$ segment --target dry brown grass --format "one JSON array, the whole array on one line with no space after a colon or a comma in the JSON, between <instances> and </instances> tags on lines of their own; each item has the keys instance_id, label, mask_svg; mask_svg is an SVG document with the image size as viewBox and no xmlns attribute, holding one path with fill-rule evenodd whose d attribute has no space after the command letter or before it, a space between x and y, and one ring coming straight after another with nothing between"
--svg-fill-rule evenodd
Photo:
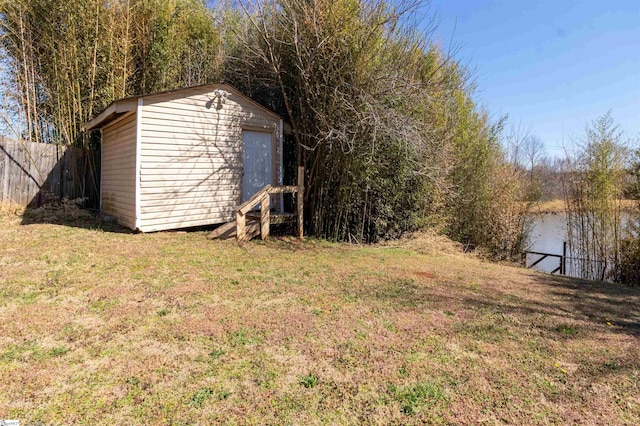
<instances>
[{"instance_id":1,"label":"dry brown grass","mask_svg":"<svg viewBox=\"0 0 640 426\"><path fill-rule=\"evenodd\" d=\"M13 214L0 214L0 378L0 418L18 418L25 424L210 424L224 422L232 424L416 424L429 423L484 424L525 423L640 424L640 292L624 287L581 282L488 263L453 252L441 254L431 238L428 251L402 243L397 247L345 246L310 240L302 242L286 239L244 244L206 240L204 233L129 234L99 230L97 224L81 220L78 226L33 223Z\"/></svg>"},{"instance_id":2,"label":"dry brown grass","mask_svg":"<svg viewBox=\"0 0 640 426\"><path fill-rule=\"evenodd\" d=\"M21 217L25 210L25 207L21 205L12 203L4 203L0 202L0 216L6 217L8 216L12 216Z\"/></svg>"},{"instance_id":3,"label":"dry brown grass","mask_svg":"<svg viewBox=\"0 0 640 426\"><path fill-rule=\"evenodd\" d=\"M538 214L553 213L564 213L566 209L565 201L561 199L555 199L557 200L552 200L534 204L532 209L532 213ZM636 200L619 200L620 205L623 211L629 212L636 211L638 205Z\"/></svg>"},{"instance_id":4,"label":"dry brown grass","mask_svg":"<svg viewBox=\"0 0 640 426\"><path fill-rule=\"evenodd\" d=\"M463 248L462 244L455 242L433 230L426 230L408 234L399 239L386 241L380 244L381 247L396 248L401 248L415 251L422 254L432 255L436 254L463 255Z\"/></svg>"}]
</instances>

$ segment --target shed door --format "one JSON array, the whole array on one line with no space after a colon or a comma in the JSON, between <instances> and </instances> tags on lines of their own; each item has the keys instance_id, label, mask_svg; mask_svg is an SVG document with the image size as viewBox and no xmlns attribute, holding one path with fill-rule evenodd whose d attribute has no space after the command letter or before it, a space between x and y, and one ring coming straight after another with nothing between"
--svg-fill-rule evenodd
<instances>
[{"instance_id":1,"label":"shed door","mask_svg":"<svg viewBox=\"0 0 640 426\"><path fill-rule=\"evenodd\" d=\"M242 130L243 154L242 160L243 164L242 198L243 202L247 200L267 184L272 184L273 160L273 150L272 133L250 131Z\"/></svg>"}]
</instances>

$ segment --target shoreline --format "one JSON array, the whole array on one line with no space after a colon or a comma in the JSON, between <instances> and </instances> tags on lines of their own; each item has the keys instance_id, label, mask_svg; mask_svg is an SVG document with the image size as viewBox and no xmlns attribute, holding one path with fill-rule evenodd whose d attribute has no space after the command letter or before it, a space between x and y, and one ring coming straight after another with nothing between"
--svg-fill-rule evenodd
<instances>
[{"instance_id":1,"label":"shoreline","mask_svg":"<svg viewBox=\"0 0 640 426\"><path fill-rule=\"evenodd\" d=\"M532 204L530 213L535 215L542 214L554 214L565 213L567 209L566 210L565 200L560 199L538 202ZM626 199L620 201L623 212L630 213L636 210L636 200L630 200Z\"/></svg>"}]
</instances>

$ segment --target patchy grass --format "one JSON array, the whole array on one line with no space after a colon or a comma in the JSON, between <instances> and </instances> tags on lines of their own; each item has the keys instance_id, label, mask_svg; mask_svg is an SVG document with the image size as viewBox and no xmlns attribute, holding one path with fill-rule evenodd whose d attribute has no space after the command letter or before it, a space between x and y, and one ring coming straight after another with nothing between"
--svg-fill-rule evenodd
<instances>
[{"instance_id":1,"label":"patchy grass","mask_svg":"<svg viewBox=\"0 0 640 426\"><path fill-rule=\"evenodd\" d=\"M319 241L273 240L243 244L206 240L204 232L137 234L106 231L88 218L62 225L38 223L32 215L25 219L12 209L0 210L0 418L18 418L25 424L214 424L363 424L524 424L640 424L640 291L623 287L582 282L484 262L458 253L454 245L432 236L408 239L385 246L346 246Z\"/></svg>"}]
</instances>

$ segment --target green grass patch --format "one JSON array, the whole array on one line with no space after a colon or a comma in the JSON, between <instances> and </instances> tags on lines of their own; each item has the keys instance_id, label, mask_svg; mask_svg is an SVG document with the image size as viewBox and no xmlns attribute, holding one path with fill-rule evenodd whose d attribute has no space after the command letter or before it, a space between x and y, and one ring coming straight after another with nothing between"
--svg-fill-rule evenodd
<instances>
[{"instance_id":1,"label":"green grass patch","mask_svg":"<svg viewBox=\"0 0 640 426\"><path fill-rule=\"evenodd\" d=\"M319 382L319 378L314 374L306 374L308 375L301 376L299 379L298 383L302 386L306 388L313 388L317 386Z\"/></svg>"},{"instance_id":2,"label":"green grass patch","mask_svg":"<svg viewBox=\"0 0 640 426\"><path fill-rule=\"evenodd\" d=\"M440 385L429 382L414 384L416 385L398 388L394 385L390 385L390 391L395 400L399 402L401 412L406 415L411 416L436 405L447 401L447 397L444 391Z\"/></svg>"},{"instance_id":3,"label":"green grass patch","mask_svg":"<svg viewBox=\"0 0 640 426\"><path fill-rule=\"evenodd\" d=\"M578 335L578 329L574 326L566 324L560 324L555 327L555 331L560 334L564 336L570 337Z\"/></svg>"},{"instance_id":4,"label":"green grass patch","mask_svg":"<svg viewBox=\"0 0 640 426\"><path fill-rule=\"evenodd\" d=\"M201 408L206 401L213 396L214 393L212 389L208 388L201 388L189 399L188 405L193 408Z\"/></svg>"}]
</instances>

